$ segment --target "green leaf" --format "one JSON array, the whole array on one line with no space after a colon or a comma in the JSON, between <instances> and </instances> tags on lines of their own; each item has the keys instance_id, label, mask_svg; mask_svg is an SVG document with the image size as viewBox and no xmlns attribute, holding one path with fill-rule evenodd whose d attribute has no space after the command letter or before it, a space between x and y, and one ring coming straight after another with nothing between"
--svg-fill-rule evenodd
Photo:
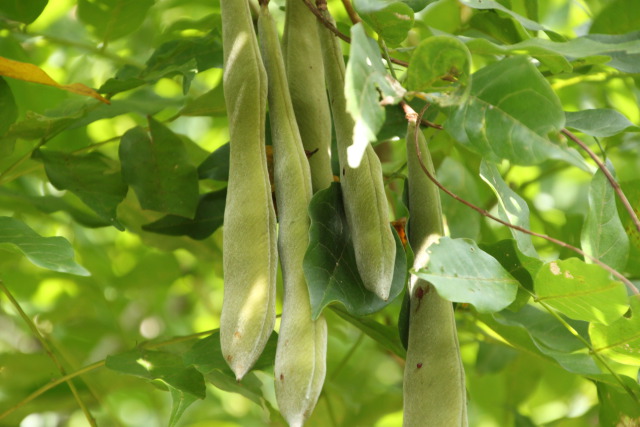
<instances>
[{"instance_id":1,"label":"green leaf","mask_svg":"<svg viewBox=\"0 0 640 427\"><path fill-rule=\"evenodd\" d=\"M627 292L623 283L611 279L609 273L597 265L586 263L576 258L548 262L540 269L534 280L534 286L537 296L537 300L545 303L569 317L575 319L606 324L610 324L624 314L628 308Z\"/></svg>"},{"instance_id":2,"label":"green leaf","mask_svg":"<svg viewBox=\"0 0 640 427\"><path fill-rule=\"evenodd\" d=\"M0 3L0 15L5 17L10 20L21 22L25 24L30 24L38 18L48 3L48 0L30 0L26 1L22 0L3 0Z\"/></svg>"},{"instance_id":3,"label":"green leaf","mask_svg":"<svg viewBox=\"0 0 640 427\"><path fill-rule=\"evenodd\" d=\"M615 269L620 270L625 267L629 251L629 239L620 219L617 209L615 192L602 170L598 170L592 180L589 190L589 206L583 226L581 236L581 246L585 253L596 258ZM586 263L592 263L587 258Z\"/></svg>"},{"instance_id":4,"label":"green leaf","mask_svg":"<svg viewBox=\"0 0 640 427\"><path fill-rule=\"evenodd\" d=\"M620 318L609 325L605 325L594 323L590 324L589 333L594 351L602 354L617 362L628 365L640 366L640 297L634 296L630 299L631 311L626 315Z\"/></svg>"},{"instance_id":5,"label":"green leaf","mask_svg":"<svg viewBox=\"0 0 640 427\"><path fill-rule=\"evenodd\" d=\"M172 408L169 421L169 427L175 427L187 408L199 398L189 393L186 393L178 389L173 387L169 387L172 399Z\"/></svg>"},{"instance_id":6,"label":"green leaf","mask_svg":"<svg viewBox=\"0 0 640 427\"><path fill-rule=\"evenodd\" d=\"M181 236L185 235L197 240L205 239L215 232L223 223L225 204L227 191L224 189L214 192L207 193L201 196L196 212L195 217L191 219L176 215L168 215L156 221L142 226L143 230L160 234L175 236Z\"/></svg>"},{"instance_id":7,"label":"green leaf","mask_svg":"<svg viewBox=\"0 0 640 427\"><path fill-rule=\"evenodd\" d=\"M413 11L414 12L418 12L424 9L428 4L433 3L436 1L434 0L399 0L401 1L410 7Z\"/></svg>"},{"instance_id":8,"label":"green leaf","mask_svg":"<svg viewBox=\"0 0 640 427\"><path fill-rule=\"evenodd\" d=\"M512 190L503 179L495 164L483 159L480 166L480 176L490 187L495 194L498 200L498 214L499 218L509 223L523 228L528 230L530 229L529 216L529 208L525 200ZM530 235L514 229L509 228L509 230L518 244L518 248L526 255L530 257L538 257L537 252L534 247Z\"/></svg>"},{"instance_id":9,"label":"green leaf","mask_svg":"<svg viewBox=\"0 0 640 427\"><path fill-rule=\"evenodd\" d=\"M6 133L11 125L15 122L18 116L18 111L14 96L9 86L6 82L4 78L0 77L0 111L3 111L0 115L0 136Z\"/></svg>"},{"instance_id":10,"label":"green leaf","mask_svg":"<svg viewBox=\"0 0 640 427\"><path fill-rule=\"evenodd\" d=\"M591 136L598 137L609 137L625 131L640 131L640 127L636 126L618 111L610 109L590 109L577 112L566 112L566 127L577 130Z\"/></svg>"},{"instance_id":11,"label":"green leaf","mask_svg":"<svg viewBox=\"0 0 640 427\"><path fill-rule=\"evenodd\" d=\"M229 168L230 146L228 142L212 152L197 168L199 179L209 179L221 181L228 181L229 172Z\"/></svg>"},{"instance_id":12,"label":"green leaf","mask_svg":"<svg viewBox=\"0 0 640 427\"><path fill-rule=\"evenodd\" d=\"M133 350L107 357L105 365L109 369L126 374L141 377L150 380L162 380L172 387L199 399L205 399L205 385L203 375L193 367L187 366L179 355L167 352L137 348Z\"/></svg>"},{"instance_id":13,"label":"green leaf","mask_svg":"<svg viewBox=\"0 0 640 427\"><path fill-rule=\"evenodd\" d=\"M496 1L490 0L460 0L462 4L475 9L485 10L486 9L494 9L506 13L522 25L526 29L534 31L549 31L548 29L536 22L522 16L512 11Z\"/></svg>"},{"instance_id":14,"label":"green leaf","mask_svg":"<svg viewBox=\"0 0 640 427\"><path fill-rule=\"evenodd\" d=\"M37 153L43 160L47 175L52 184L59 190L67 190L75 194L101 218L107 221L119 230L124 230L124 226L116 219L116 208L125 198L128 188L123 182L118 163L96 151L86 155L76 155L50 150L41 150Z\"/></svg>"},{"instance_id":15,"label":"green leaf","mask_svg":"<svg viewBox=\"0 0 640 427\"><path fill-rule=\"evenodd\" d=\"M447 156L442 162L438 168L437 173L437 178L443 186L464 199L478 206L483 204L480 194L477 181L471 173L463 164L456 160L451 156ZM473 240L479 237L480 230L481 216L473 212L466 206L451 197L446 196L442 196L441 199L443 214L445 215L449 229L449 236L453 238L469 238ZM438 135L448 135L445 133L439 133Z\"/></svg>"},{"instance_id":16,"label":"green leaf","mask_svg":"<svg viewBox=\"0 0 640 427\"><path fill-rule=\"evenodd\" d=\"M377 134L385 120L385 110L380 101L381 94L385 104L397 104L404 93L404 89L388 75L387 71L383 64L379 49L374 41L366 36L363 24L356 24L351 29L352 42L349 61L346 68L345 83L345 94L347 102L347 109L353 118L355 123L353 135L353 144L347 149L349 165L355 168L359 165L366 148L369 143L377 140Z\"/></svg>"},{"instance_id":17,"label":"green leaf","mask_svg":"<svg viewBox=\"0 0 640 427\"><path fill-rule=\"evenodd\" d=\"M183 356L184 363L188 365L192 365L200 372L204 374L208 374L216 370L226 373L236 383L236 378L225 360L220 347L220 334L218 329L209 336L196 342ZM269 338L261 355L253 366L252 370L266 370L274 366L278 334L272 333Z\"/></svg>"},{"instance_id":18,"label":"green leaf","mask_svg":"<svg viewBox=\"0 0 640 427\"><path fill-rule=\"evenodd\" d=\"M219 85L202 95L188 102L180 112L181 115L186 116L222 116L226 115L226 107L223 94L222 84Z\"/></svg>"},{"instance_id":19,"label":"green leaf","mask_svg":"<svg viewBox=\"0 0 640 427\"><path fill-rule=\"evenodd\" d=\"M383 325L371 319L364 317L357 317L350 314L337 304L330 307L336 314L356 327L366 334L382 346L392 352L403 360L406 356L406 351L399 338L397 328L390 326Z\"/></svg>"},{"instance_id":20,"label":"green leaf","mask_svg":"<svg viewBox=\"0 0 640 427\"><path fill-rule=\"evenodd\" d=\"M124 134L121 141L119 152L124 180L133 188L143 208L194 219L198 203L198 179L196 168L189 163L187 152L183 142L180 138L163 125L149 117L150 136L140 127L133 128Z\"/></svg>"},{"instance_id":21,"label":"green leaf","mask_svg":"<svg viewBox=\"0 0 640 427\"><path fill-rule=\"evenodd\" d=\"M7 244L11 247L15 247L27 257L33 264L46 269L83 276L90 276L89 272L74 261L74 252L69 242L64 237L42 237L24 223L14 218L0 216L0 244Z\"/></svg>"},{"instance_id":22,"label":"green leaf","mask_svg":"<svg viewBox=\"0 0 640 427\"><path fill-rule=\"evenodd\" d=\"M414 9L405 2L388 0L354 0L354 7L363 21L370 25L390 46L396 46L405 40L414 23ZM413 6L420 6L418 3Z\"/></svg>"},{"instance_id":23,"label":"green leaf","mask_svg":"<svg viewBox=\"0 0 640 427\"><path fill-rule=\"evenodd\" d=\"M450 301L473 304L479 312L495 312L503 309L513 302L516 296L519 282L505 270L496 259L480 249L475 242L469 239L453 239L443 236L438 242L431 245L427 250L429 254L428 266L413 273L419 277L433 284L440 296Z\"/></svg>"},{"instance_id":24,"label":"green leaf","mask_svg":"<svg viewBox=\"0 0 640 427\"><path fill-rule=\"evenodd\" d=\"M393 301L402 291L407 279L407 264L405 252L397 233L392 228L396 242L396 255L393 279L389 299L384 301L365 288L356 268L355 254L346 220L339 183L332 183L330 187L314 194L309 206L309 214L311 219L310 240L304 259L304 271L309 289L313 319L317 318L325 307L334 302L340 302L351 315L358 316L368 315L380 310Z\"/></svg>"},{"instance_id":25,"label":"green leaf","mask_svg":"<svg viewBox=\"0 0 640 427\"><path fill-rule=\"evenodd\" d=\"M640 419L640 405L638 405L638 397L634 399L624 390L620 387L618 387L600 381L596 382L598 394L599 411L598 415L600 425L605 426L621 426L628 425L633 426L634 421L637 423ZM628 379L627 376L622 378Z\"/></svg>"},{"instance_id":26,"label":"green leaf","mask_svg":"<svg viewBox=\"0 0 640 427\"><path fill-rule=\"evenodd\" d=\"M564 160L585 169L583 158L551 142L548 135L557 133L564 127L564 113L560 102L547 81L527 58L520 56L499 61L481 69L472 76L473 82L469 101L465 106L453 111L445 125L445 129L461 143L478 153L495 161L506 159L515 164L532 165L540 163L551 158Z\"/></svg>"},{"instance_id":27,"label":"green leaf","mask_svg":"<svg viewBox=\"0 0 640 427\"><path fill-rule=\"evenodd\" d=\"M122 37L134 31L142 24L146 17L148 11L155 2L152 0L78 0L77 11L78 18L87 25L98 38L102 40L105 44L109 41Z\"/></svg>"},{"instance_id":28,"label":"green leaf","mask_svg":"<svg viewBox=\"0 0 640 427\"><path fill-rule=\"evenodd\" d=\"M471 56L466 45L456 38L442 35L430 37L421 42L413 52L407 72L407 87L409 91L426 92L437 92L441 95L435 95L434 101L443 106L457 105L466 101L469 92L470 78Z\"/></svg>"},{"instance_id":29,"label":"green leaf","mask_svg":"<svg viewBox=\"0 0 640 427\"><path fill-rule=\"evenodd\" d=\"M606 5L595 17L592 22L589 32L593 34L622 34L637 31L640 26L640 3L634 0L616 0L606 4Z\"/></svg>"}]
</instances>

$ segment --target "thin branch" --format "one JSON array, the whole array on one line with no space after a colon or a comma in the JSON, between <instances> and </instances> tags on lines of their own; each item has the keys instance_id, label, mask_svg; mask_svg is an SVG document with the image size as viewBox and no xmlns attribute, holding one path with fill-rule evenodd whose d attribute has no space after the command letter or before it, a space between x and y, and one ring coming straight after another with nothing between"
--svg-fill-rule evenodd
<instances>
[{"instance_id":1,"label":"thin branch","mask_svg":"<svg viewBox=\"0 0 640 427\"><path fill-rule=\"evenodd\" d=\"M357 24L357 23L361 22L361 20L354 8L350 0L342 0L343 5L353 24Z\"/></svg>"},{"instance_id":2,"label":"thin branch","mask_svg":"<svg viewBox=\"0 0 640 427\"><path fill-rule=\"evenodd\" d=\"M51 346L44 336L40 332L34 323L24 311L18 302L13 296L2 280L0 280L0 288L7 297L16 310L28 326L34 335L38 340L49 357L54 363L62 375L66 376L67 374L65 369L55 354ZM73 382L70 379L66 381L71 391L79 406L82 410L87 420L91 426L97 426L95 420L81 398Z\"/></svg>"},{"instance_id":3,"label":"thin branch","mask_svg":"<svg viewBox=\"0 0 640 427\"><path fill-rule=\"evenodd\" d=\"M640 295L640 291L635 286L635 285L619 272L598 259L587 254L582 250L567 243L547 235L531 231L520 226L514 225L495 216L483 209L460 197L452 192L439 182L429 171L424 164L419 146L418 132L416 132L414 143L417 157L423 171L431 181L443 191L451 197L486 217L505 226L530 235L544 239L559 246L570 250L599 265L623 282L634 294ZM417 117L417 121L420 122L428 106L425 106Z\"/></svg>"},{"instance_id":4,"label":"thin branch","mask_svg":"<svg viewBox=\"0 0 640 427\"><path fill-rule=\"evenodd\" d=\"M583 149L594 161L602 171L608 180L610 184L621 201L632 220L636 229L640 234L640 221L633 208L623 192L620 186L603 162L600 159L587 145L573 134L573 133L566 129L562 129L561 133L562 133Z\"/></svg>"},{"instance_id":5,"label":"thin branch","mask_svg":"<svg viewBox=\"0 0 640 427\"><path fill-rule=\"evenodd\" d=\"M439 124L433 123L427 120L428 119L421 118L420 120L420 124L424 126L433 128L439 130L443 130L443 126ZM410 114L412 113L417 115L410 105L409 107L409 105L404 100L399 103L400 107L404 110L405 114Z\"/></svg>"}]
</instances>

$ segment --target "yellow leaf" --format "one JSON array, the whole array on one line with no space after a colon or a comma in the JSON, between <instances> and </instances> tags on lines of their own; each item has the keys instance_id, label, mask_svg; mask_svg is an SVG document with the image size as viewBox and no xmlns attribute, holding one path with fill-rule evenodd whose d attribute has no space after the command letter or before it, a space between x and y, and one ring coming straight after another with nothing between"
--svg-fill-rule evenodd
<instances>
[{"instance_id":1,"label":"yellow leaf","mask_svg":"<svg viewBox=\"0 0 640 427\"><path fill-rule=\"evenodd\" d=\"M91 97L110 105L110 101L103 97L94 90L80 83L74 83L70 85L61 85L54 81L45 71L33 64L15 61L0 56L0 75L25 81L47 85L55 87L74 93Z\"/></svg>"}]
</instances>

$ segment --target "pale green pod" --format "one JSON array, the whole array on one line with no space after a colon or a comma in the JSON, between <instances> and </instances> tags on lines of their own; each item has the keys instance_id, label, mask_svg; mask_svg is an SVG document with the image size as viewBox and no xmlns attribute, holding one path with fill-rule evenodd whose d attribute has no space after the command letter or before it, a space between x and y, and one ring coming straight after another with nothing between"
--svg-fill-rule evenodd
<instances>
[{"instance_id":1,"label":"pale green pod","mask_svg":"<svg viewBox=\"0 0 640 427\"><path fill-rule=\"evenodd\" d=\"M404 398L403 413L403 427L440 426L454 427L467 426L466 392L464 370L461 360L453 308L451 303L441 298L429 283L412 275L409 282L410 302L408 346L404 373L403 394ZM408 159L408 194L410 215L408 233L409 242L415 253L414 269L424 268L428 261L427 247L443 235L442 214L439 189L426 175L422 169L415 151L415 137L417 132L423 161L430 172L434 174L433 164L422 133L416 126L416 116L410 117L406 140Z\"/></svg>"},{"instance_id":2,"label":"pale green pod","mask_svg":"<svg viewBox=\"0 0 640 427\"><path fill-rule=\"evenodd\" d=\"M230 154L229 177L223 231L224 296L220 324L221 349L227 362L239 380L249 371L262 352L273 329L275 321L275 298L277 265L276 222L266 161L265 142L265 124L267 89L267 79L252 23L249 6L247 0L221 0L224 64L223 85L228 116L230 137Z\"/></svg>"},{"instance_id":3,"label":"pale green pod","mask_svg":"<svg viewBox=\"0 0 640 427\"><path fill-rule=\"evenodd\" d=\"M320 42L316 25L316 18L301 0L287 0L283 41L283 52L289 90L295 115L303 145L307 152L312 153L308 160L311 170L312 187L314 192L327 188L333 181L333 174L331 166L331 115L326 92Z\"/></svg>"},{"instance_id":4,"label":"pale green pod","mask_svg":"<svg viewBox=\"0 0 640 427\"><path fill-rule=\"evenodd\" d=\"M291 427L301 426L314 409L323 386L326 370L327 327L323 317L313 322L308 289L303 270L303 258L308 245L310 221L307 210L312 194L310 169L305 155L288 90L287 79L276 27L267 7L262 6L258 22L260 45L269 80L269 93L268 98L272 136L274 167L274 176L279 225L278 246L283 279L284 299L275 363L275 384L276 398L281 413Z\"/></svg>"},{"instance_id":5,"label":"pale green pod","mask_svg":"<svg viewBox=\"0 0 640 427\"><path fill-rule=\"evenodd\" d=\"M331 107L337 142L340 170L340 181L347 220L352 236L358 271L366 288L375 293L384 300L388 299L393 277L396 250L396 246L389 222L389 208L384 189L381 164L371 145L367 146L360 165L356 168L350 168L347 159L347 149L353 142L354 121L346 108L346 99L344 94L345 66L340 43L336 36L318 22L318 30L321 40L326 81ZM323 11L327 20L333 21L327 10Z\"/></svg>"}]
</instances>

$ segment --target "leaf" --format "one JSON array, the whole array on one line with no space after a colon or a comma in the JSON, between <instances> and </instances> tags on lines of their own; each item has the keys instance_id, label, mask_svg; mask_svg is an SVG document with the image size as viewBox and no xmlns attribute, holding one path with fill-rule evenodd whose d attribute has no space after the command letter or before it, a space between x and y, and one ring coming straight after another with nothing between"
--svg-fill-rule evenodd
<instances>
[{"instance_id":1,"label":"leaf","mask_svg":"<svg viewBox=\"0 0 640 427\"><path fill-rule=\"evenodd\" d=\"M224 100L223 91L222 89L223 85L219 84L214 88L202 95L194 99L187 102L187 103L181 111L180 114L184 116L222 116L226 115L226 106Z\"/></svg>"},{"instance_id":2,"label":"leaf","mask_svg":"<svg viewBox=\"0 0 640 427\"><path fill-rule=\"evenodd\" d=\"M163 125L149 117L150 136L140 127L133 128L124 134L121 141L119 152L124 180L133 188L143 208L194 219L198 203L198 180L196 168L190 164L184 144L180 138Z\"/></svg>"},{"instance_id":3,"label":"leaf","mask_svg":"<svg viewBox=\"0 0 640 427\"><path fill-rule=\"evenodd\" d=\"M596 15L591 24L589 32L593 34L622 34L637 31L640 26L640 4L634 0L616 0L606 4L606 6Z\"/></svg>"},{"instance_id":4,"label":"leaf","mask_svg":"<svg viewBox=\"0 0 640 427\"><path fill-rule=\"evenodd\" d=\"M351 29L352 42L349 61L346 68L345 83L345 93L347 104L347 110L353 118L355 123L353 135L353 144L347 148L348 160L350 167L355 168L359 166L363 155L368 144L377 139L377 134L385 120L385 110L380 101L381 94L385 104L396 104L401 100L404 90L398 83L389 76L382 62L379 50L373 40L367 37L362 24L356 24Z\"/></svg>"},{"instance_id":5,"label":"leaf","mask_svg":"<svg viewBox=\"0 0 640 427\"><path fill-rule=\"evenodd\" d=\"M465 106L453 111L445 125L445 129L461 143L476 152L494 161L506 159L515 164L526 165L538 164L548 159L561 159L585 169L584 162L581 157L551 142L548 137L549 134L556 134L564 127L564 114L559 100L545 79L527 58L520 56L499 61L481 69L472 76L473 82L469 101Z\"/></svg>"},{"instance_id":6,"label":"leaf","mask_svg":"<svg viewBox=\"0 0 640 427\"><path fill-rule=\"evenodd\" d=\"M451 156L447 156L442 162L438 168L437 173L437 178L443 186L464 199L478 206L483 204L480 195L480 191L475 178L463 164L456 160ZM453 238L469 238L473 240L479 237L480 230L481 216L470 211L468 207L450 197L442 197L441 200L443 213L446 218L449 231L449 236ZM447 135L446 133L439 133L440 136Z\"/></svg>"},{"instance_id":7,"label":"leaf","mask_svg":"<svg viewBox=\"0 0 640 427\"><path fill-rule=\"evenodd\" d=\"M0 4L0 14L10 20L21 22L25 24L30 24L38 18L48 3L48 0L31 0L27 1L19 0L3 0Z\"/></svg>"},{"instance_id":8,"label":"leaf","mask_svg":"<svg viewBox=\"0 0 640 427\"><path fill-rule=\"evenodd\" d=\"M187 408L199 398L189 393L186 393L178 389L173 387L169 387L172 399L172 408L169 421L169 427L173 427L177 425L178 422Z\"/></svg>"},{"instance_id":9,"label":"leaf","mask_svg":"<svg viewBox=\"0 0 640 427\"><path fill-rule=\"evenodd\" d=\"M629 252L629 239L618 214L616 203L616 195L611 185L602 170L598 170L594 176L589 188L589 206L583 226L581 236L581 246L585 253L598 259L613 268L619 270L623 269L626 265ZM592 263L587 258L586 263Z\"/></svg>"},{"instance_id":10,"label":"leaf","mask_svg":"<svg viewBox=\"0 0 640 427\"><path fill-rule=\"evenodd\" d=\"M218 329L209 336L196 342L183 356L184 363L188 365L192 365L200 372L204 374L208 374L216 370L227 373L232 380L236 383L236 378L225 360L220 347L220 334ZM265 370L273 367L275 360L275 356L278 334L272 333L269 338L261 355L253 366L252 370Z\"/></svg>"},{"instance_id":11,"label":"leaf","mask_svg":"<svg viewBox=\"0 0 640 427\"><path fill-rule=\"evenodd\" d=\"M198 172L199 179L209 179L221 181L228 181L229 170L230 144L227 142L213 152L199 165L197 170Z\"/></svg>"},{"instance_id":12,"label":"leaf","mask_svg":"<svg viewBox=\"0 0 640 427\"><path fill-rule=\"evenodd\" d=\"M537 296L537 300L545 303L569 317L575 319L606 324L610 324L624 314L629 308L625 286L620 282L611 280L609 273L597 265L586 263L576 258L545 263L534 279L534 286Z\"/></svg>"},{"instance_id":13,"label":"leaf","mask_svg":"<svg viewBox=\"0 0 640 427\"><path fill-rule=\"evenodd\" d=\"M375 321L365 317L358 317L350 315L348 312L338 305L334 305L330 307L336 314L362 331L379 344L399 357L403 359L406 357L406 351L398 336L398 332L395 327L383 325Z\"/></svg>"},{"instance_id":14,"label":"leaf","mask_svg":"<svg viewBox=\"0 0 640 427\"><path fill-rule=\"evenodd\" d=\"M0 114L0 136L6 133L11 125L15 122L18 116L18 109L11 89L4 79L0 77L0 110L3 114Z\"/></svg>"},{"instance_id":15,"label":"leaf","mask_svg":"<svg viewBox=\"0 0 640 427\"><path fill-rule=\"evenodd\" d=\"M496 259L483 251L471 239L453 239L443 236L438 242L431 245L427 250L429 254L429 261L426 267L412 273L434 285L440 296L450 301L473 304L478 311L483 313L500 311L513 302L516 296L519 282L505 270Z\"/></svg>"},{"instance_id":16,"label":"leaf","mask_svg":"<svg viewBox=\"0 0 640 427\"><path fill-rule=\"evenodd\" d=\"M156 221L142 226L143 230L160 234L175 236L181 236L185 235L197 240L202 240L208 237L216 231L223 223L226 195L226 189L203 194L200 198L196 212L195 217L191 219L176 215L168 215Z\"/></svg>"},{"instance_id":17,"label":"leaf","mask_svg":"<svg viewBox=\"0 0 640 427\"><path fill-rule=\"evenodd\" d=\"M74 261L74 252L69 242L64 237L42 237L24 223L14 218L0 216L0 244L7 244L18 249L34 264L43 268L55 271L83 276L90 276L89 272Z\"/></svg>"},{"instance_id":18,"label":"leaf","mask_svg":"<svg viewBox=\"0 0 640 427\"><path fill-rule=\"evenodd\" d=\"M495 164L489 162L485 159L483 159L480 166L480 176L491 188L498 199L498 214L499 218L509 223L523 228L528 230L530 229L529 218L529 209L525 200L512 190L503 179ZM518 244L518 248L526 255L530 257L539 257L534 247L530 235L514 229L509 228L509 230Z\"/></svg>"},{"instance_id":19,"label":"leaf","mask_svg":"<svg viewBox=\"0 0 640 427\"><path fill-rule=\"evenodd\" d=\"M638 397L632 398L624 389L601 382L596 382L598 395L599 411L598 415L600 425L605 426L632 426L640 421L640 405L638 405ZM632 383L635 381L627 381ZM622 377L626 379L629 377Z\"/></svg>"},{"instance_id":20,"label":"leaf","mask_svg":"<svg viewBox=\"0 0 640 427\"><path fill-rule=\"evenodd\" d=\"M422 10L429 4L434 2L434 0L399 0L401 1L410 7L413 11L414 12L418 12Z\"/></svg>"},{"instance_id":21,"label":"leaf","mask_svg":"<svg viewBox=\"0 0 640 427\"><path fill-rule=\"evenodd\" d=\"M92 97L104 103L109 104L109 100L105 99L94 90L80 83L75 83L68 85L61 85L54 81L45 71L33 64L22 62L0 57L0 75L29 82L51 86L74 93L86 96Z\"/></svg>"},{"instance_id":22,"label":"leaf","mask_svg":"<svg viewBox=\"0 0 640 427\"><path fill-rule=\"evenodd\" d=\"M340 302L351 315L358 316L368 315L380 310L393 301L402 291L407 279L407 265L405 251L396 232L392 228L396 243L396 255L393 278L389 299L385 301L366 289L358 273L350 233L348 228L339 184L334 182L327 189L317 192L313 197L309 206L309 214L311 219L310 240L303 262L305 276L309 289L313 319L317 318L325 307L334 302Z\"/></svg>"},{"instance_id":23,"label":"leaf","mask_svg":"<svg viewBox=\"0 0 640 427\"><path fill-rule=\"evenodd\" d=\"M640 127L636 126L618 111L610 109L590 109L576 112L565 112L567 128L575 129L588 135L596 137L609 137L625 131L640 131Z\"/></svg>"},{"instance_id":24,"label":"leaf","mask_svg":"<svg viewBox=\"0 0 640 427\"><path fill-rule=\"evenodd\" d=\"M382 0L354 0L354 7L363 21L370 25L390 46L396 46L405 40L414 23L414 10L409 5L402 1Z\"/></svg>"},{"instance_id":25,"label":"leaf","mask_svg":"<svg viewBox=\"0 0 640 427\"><path fill-rule=\"evenodd\" d=\"M148 11L155 2L152 0L78 0L77 11L78 18L90 28L97 38L101 39L105 45L110 41L124 36L134 31L142 24L146 17Z\"/></svg>"},{"instance_id":26,"label":"leaf","mask_svg":"<svg viewBox=\"0 0 640 427\"><path fill-rule=\"evenodd\" d=\"M411 91L424 92L439 92L443 93L433 99L441 106L457 105L466 101L469 91L471 81L470 77L471 55L464 43L451 36L432 36L421 42L413 52L407 72L407 89Z\"/></svg>"},{"instance_id":27,"label":"leaf","mask_svg":"<svg viewBox=\"0 0 640 427\"><path fill-rule=\"evenodd\" d=\"M626 315L620 318L609 325L605 325L597 323L590 323L589 332L594 351L610 358L619 363L636 366L640 366L640 299L637 295L630 298L631 311Z\"/></svg>"},{"instance_id":28,"label":"leaf","mask_svg":"<svg viewBox=\"0 0 640 427\"><path fill-rule=\"evenodd\" d=\"M549 31L548 29L536 22L522 16L516 13L497 2L492 0L460 0L462 4L472 8L481 10L488 9L493 9L501 11L509 15L526 28L526 29L534 31Z\"/></svg>"},{"instance_id":29,"label":"leaf","mask_svg":"<svg viewBox=\"0 0 640 427\"><path fill-rule=\"evenodd\" d=\"M111 159L97 152L82 156L50 150L41 150L37 153L43 160L47 176L53 185L60 190L67 190L75 194L101 218L107 221L122 232L125 228L118 220L116 216L116 208L125 198L128 188L123 181L118 164Z\"/></svg>"},{"instance_id":30,"label":"leaf","mask_svg":"<svg viewBox=\"0 0 640 427\"><path fill-rule=\"evenodd\" d=\"M185 365L181 357L175 354L167 352L139 348L122 353L106 357L105 367L124 374L136 376L151 380L162 380L172 387L199 399L205 399L205 385L203 375L193 367Z\"/></svg>"}]
</instances>

